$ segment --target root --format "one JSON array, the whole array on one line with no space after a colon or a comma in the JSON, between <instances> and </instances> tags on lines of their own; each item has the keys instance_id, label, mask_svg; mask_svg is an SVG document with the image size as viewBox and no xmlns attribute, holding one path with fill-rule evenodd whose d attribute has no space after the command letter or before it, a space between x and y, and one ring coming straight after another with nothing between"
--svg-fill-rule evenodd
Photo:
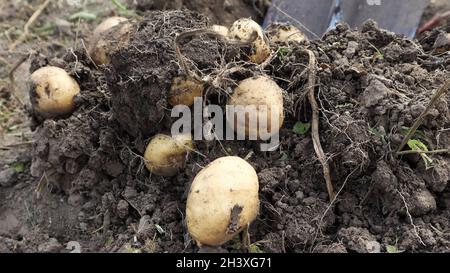
<instances>
[{"instance_id":1,"label":"root","mask_svg":"<svg viewBox=\"0 0 450 273\"><path fill-rule=\"evenodd\" d=\"M87 57L94 66L96 70L97 69L98 71L98 67L91 57L87 48L85 44L83 39L81 39L81 41L83 48L85 51Z\"/></svg>"},{"instance_id":2,"label":"root","mask_svg":"<svg viewBox=\"0 0 450 273\"><path fill-rule=\"evenodd\" d=\"M196 30L186 31L181 33L177 35L174 41L174 47L177 58L182 69L188 78L204 83L208 84L216 88L220 88L220 84L224 77L237 72L246 70L247 69L243 66L248 63L244 61L243 65L235 63L230 63L221 69L217 69L216 73L211 73L205 76L205 75L200 76L201 72L199 71L196 72L189 68L185 58L181 52L180 47L180 41L185 38L204 34L216 37L220 39L225 39L226 37L213 31L209 29L194 29ZM270 55L263 63L258 66L261 71L267 66L276 58L277 54L276 53ZM232 43L244 46L245 45L250 45L257 38L256 34L247 41L229 41Z\"/></svg>"},{"instance_id":3,"label":"root","mask_svg":"<svg viewBox=\"0 0 450 273\"><path fill-rule=\"evenodd\" d=\"M319 127L319 110L317 102L314 93L316 77L316 59L313 52L309 50L305 50L309 56L309 73L307 89L307 93L308 99L312 109L312 137L315 151L318 158L322 165L328 193L331 202L333 202L335 198L335 195L331 178L330 169L328 162L323 150L322 146L320 142Z\"/></svg>"},{"instance_id":4,"label":"root","mask_svg":"<svg viewBox=\"0 0 450 273\"><path fill-rule=\"evenodd\" d=\"M315 234L313 242L311 246L310 252L312 252L314 247L314 243L317 239L322 228L322 224L327 214L331 209L335 203L337 198L345 187L350 178L358 169L358 167L357 167L346 177L342 185L335 196L327 207L324 212L320 218L318 222L318 227Z\"/></svg>"},{"instance_id":5,"label":"root","mask_svg":"<svg viewBox=\"0 0 450 273\"><path fill-rule=\"evenodd\" d=\"M447 93L450 87L450 80L447 80L442 87L439 88L433 96L429 104L416 120L413 125L409 130L407 134L404 138L397 151L397 156L401 153L403 148L414 134L419 127L420 126L430 110L436 104L440 97Z\"/></svg>"},{"instance_id":6,"label":"root","mask_svg":"<svg viewBox=\"0 0 450 273\"><path fill-rule=\"evenodd\" d=\"M413 219L409 211L409 209L407 205L406 199L405 198L399 190L397 190L397 192L400 196L404 204L406 211L406 213L409 219L412 226L413 226L414 232L420 243L424 246L426 246L426 245L423 241L418 232L418 227L414 224Z\"/></svg>"},{"instance_id":7,"label":"root","mask_svg":"<svg viewBox=\"0 0 450 273\"><path fill-rule=\"evenodd\" d=\"M207 29L198 29L194 30L188 31L178 34L174 40L174 46L177 57L181 67L188 77L196 80L200 82L204 82L205 80L196 73L192 71L191 70L188 66L186 60L185 62L185 58L181 52L180 47L180 40L184 39L185 38L203 34L211 35L217 37L218 37L223 39L224 37L214 31Z\"/></svg>"}]
</instances>

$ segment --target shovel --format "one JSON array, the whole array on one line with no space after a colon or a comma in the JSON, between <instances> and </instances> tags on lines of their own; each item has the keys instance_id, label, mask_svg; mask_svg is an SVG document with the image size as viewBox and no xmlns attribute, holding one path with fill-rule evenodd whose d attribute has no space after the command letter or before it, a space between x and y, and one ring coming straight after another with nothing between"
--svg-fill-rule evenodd
<instances>
[{"instance_id":1,"label":"shovel","mask_svg":"<svg viewBox=\"0 0 450 273\"><path fill-rule=\"evenodd\" d=\"M268 26L271 22L285 22L293 24L300 28L310 38L320 38L328 30L334 27L339 22L346 22L352 27L360 27L366 20L371 19L375 20L381 28L412 38L415 36L424 11L429 4L429 0L273 0L265 19L264 23L264 27Z\"/></svg>"}]
</instances>

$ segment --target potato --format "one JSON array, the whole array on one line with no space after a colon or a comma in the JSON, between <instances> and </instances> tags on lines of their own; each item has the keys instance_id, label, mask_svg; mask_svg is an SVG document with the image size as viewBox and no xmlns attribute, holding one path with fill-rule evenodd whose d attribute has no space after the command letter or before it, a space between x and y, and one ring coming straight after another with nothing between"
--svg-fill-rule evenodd
<instances>
[{"instance_id":1,"label":"potato","mask_svg":"<svg viewBox=\"0 0 450 273\"><path fill-rule=\"evenodd\" d=\"M230 28L228 34L228 38L233 40L237 40L242 42L246 42L253 41L252 45L254 52L250 53L249 60L255 63L259 64L265 61L269 57L271 52L269 44L267 38L266 38L260 25L254 21L250 19L246 18L241 18L234 22Z\"/></svg>"},{"instance_id":2,"label":"potato","mask_svg":"<svg viewBox=\"0 0 450 273\"><path fill-rule=\"evenodd\" d=\"M236 132L240 132L245 131L246 136L255 136L261 139L262 133L272 135L277 133L283 124L284 119L283 96L283 90L271 79L265 76L256 76L251 78L248 78L240 82L229 99L227 104L235 106L256 106L253 111L246 112L245 119L237 118L238 114L234 114L234 121L228 120L229 123L234 122L234 128ZM261 132L259 127L267 118L266 129L267 132ZM254 117L257 121L257 124L249 124L250 117ZM272 122L272 112L278 118L277 122ZM267 106L265 108L259 106Z\"/></svg>"},{"instance_id":3,"label":"potato","mask_svg":"<svg viewBox=\"0 0 450 273\"><path fill-rule=\"evenodd\" d=\"M272 43L302 42L307 40L306 36L297 28L294 26L289 24L277 23L272 23L267 29L266 33L269 39Z\"/></svg>"},{"instance_id":4,"label":"potato","mask_svg":"<svg viewBox=\"0 0 450 273\"><path fill-rule=\"evenodd\" d=\"M93 35L94 37L98 37L101 33L103 33L109 29L117 25L122 22L127 21L128 19L123 17L113 16L115 17L110 17L101 22L95 29Z\"/></svg>"},{"instance_id":5,"label":"potato","mask_svg":"<svg viewBox=\"0 0 450 273\"><path fill-rule=\"evenodd\" d=\"M50 66L39 68L39 69L32 73L30 77L30 98L34 111L45 118L50 118L61 117L70 114L74 109L74 97L80 92L80 88L78 84L65 70L58 67Z\"/></svg>"},{"instance_id":6,"label":"potato","mask_svg":"<svg viewBox=\"0 0 450 273\"><path fill-rule=\"evenodd\" d=\"M212 25L211 27L211 31L212 30L217 33L225 37L227 37L229 30L227 27L220 25Z\"/></svg>"},{"instance_id":7,"label":"potato","mask_svg":"<svg viewBox=\"0 0 450 273\"><path fill-rule=\"evenodd\" d=\"M147 169L151 172L157 175L169 177L175 175L185 167L186 158L188 153L193 149L193 144L191 135L178 135L173 137L162 134L158 134L152 138L146 149L144 156Z\"/></svg>"},{"instance_id":8,"label":"potato","mask_svg":"<svg viewBox=\"0 0 450 273\"><path fill-rule=\"evenodd\" d=\"M118 23L118 24L110 28L105 30L98 35L93 37L93 38L88 51L90 56L96 65L104 65L110 63L109 55L114 51L126 46L130 40L131 36L132 25L127 22Z\"/></svg>"},{"instance_id":9,"label":"potato","mask_svg":"<svg viewBox=\"0 0 450 273\"><path fill-rule=\"evenodd\" d=\"M168 102L171 106L182 105L190 106L193 105L195 97L202 97L204 88L203 84L197 82L197 81L189 79L185 77L174 77L173 82L168 94Z\"/></svg>"},{"instance_id":10,"label":"potato","mask_svg":"<svg viewBox=\"0 0 450 273\"><path fill-rule=\"evenodd\" d=\"M186 211L186 223L190 234L197 242L198 246L220 246L231 239L256 218L259 210L259 199L258 195L259 185L258 178L256 172L252 166L244 160L238 157L230 156L218 158L208 165L196 175L191 185L187 200ZM238 214L236 209L240 207L242 210Z\"/></svg>"}]
</instances>

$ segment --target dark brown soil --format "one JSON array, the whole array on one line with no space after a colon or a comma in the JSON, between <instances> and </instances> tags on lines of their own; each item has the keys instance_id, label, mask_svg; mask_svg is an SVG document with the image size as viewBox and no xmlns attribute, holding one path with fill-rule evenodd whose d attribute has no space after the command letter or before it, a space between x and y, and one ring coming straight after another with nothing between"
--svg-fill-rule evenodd
<instances>
[{"instance_id":1,"label":"dark brown soil","mask_svg":"<svg viewBox=\"0 0 450 273\"><path fill-rule=\"evenodd\" d=\"M269 1L261 0L182 0L166 1L164 0L128 0L131 7L135 7L138 12L145 12L151 10L169 10L185 8L191 10L207 15L213 24L221 24L229 27L234 21L240 18L248 17L260 22L262 21L267 10Z\"/></svg>"},{"instance_id":2,"label":"dark brown soil","mask_svg":"<svg viewBox=\"0 0 450 273\"><path fill-rule=\"evenodd\" d=\"M186 195L191 181L201 168L218 157L229 155L244 157L256 168L260 182L261 213L250 229L253 251L274 252L381 252L392 251L425 252L446 252L450 250L450 186L450 155L446 154L430 155L434 166L428 170L420 155L398 157L394 154L406 132L427 105L434 92L448 79L449 59L446 55L435 56L433 50L426 47L434 37L424 37L421 44L378 29L375 23L369 21L358 31L341 24L320 40L302 44L272 45L277 55L264 71L286 90L286 121L282 130L280 148L274 152L259 152L257 143L249 141L196 141L197 152L190 155L185 171L172 178L164 178L150 174L145 168L141 156L149 138L156 133L167 132L171 123L165 97L172 78L183 73L173 49L173 40L176 33L210 24L204 16L185 11L154 12L134 25L135 32L129 46L113 53L111 65L96 70L81 49L70 52L62 59L35 58L30 70L49 63L65 68L80 83L82 91L77 100L77 109L70 118L36 123L32 150L15 160L25 163L25 172L1 172L0 181L0 251L68 251L65 246L71 241L77 241L84 252L198 252L184 225ZM302 135L294 133L292 129L297 121L310 122L311 110L304 96L308 76L306 48L313 51L318 61L316 98L320 106L320 127L321 141L332 170L332 179L339 196L330 206L320 163L315 155L310 133ZM217 60L224 58L228 62L242 57L239 49L219 39L204 35L184 41L181 51L205 73L215 72ZM431 150L450 147L450 94L435 105L414 137L424 143ZM233 81L261 72L256 65L246 64L242 72L230 74ZM242 252L242 246L237 238L223 247L230 252ZM210 102L224 104L215 87L211 88ZM225 82L223 88L233 83Z\"/></svg>"}]
</instances>

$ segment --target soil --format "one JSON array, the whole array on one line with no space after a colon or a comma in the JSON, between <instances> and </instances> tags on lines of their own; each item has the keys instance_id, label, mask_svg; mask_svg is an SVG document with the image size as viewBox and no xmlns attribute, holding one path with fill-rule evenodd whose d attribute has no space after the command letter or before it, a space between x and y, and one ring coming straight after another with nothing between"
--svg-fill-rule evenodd
<instances>
[{"instance_id":1,"label":"soil","mask_svg":"<svg viewBox=\"0 0 450 273\"><path fill-rule=\"evenodd\" d=\"M264 15L271 1L263 0L194 0L196 1L188 0L178 0L172 1L156 0L129 0L130 7L134 7L139 12L144 12L151 10L171 10L184 8L208 15L209 18L212 24L221 24L229 27L234 21L240 18L251 18L261 23L264 18Z\"/></svg>"},{"instance_id":2,"label":"soil","mask_svg":"<svg viewBox=\"0 0 450 273\"><path fill-rule=\"evenodd\" d=\"M133 21L133 33L129 45L112 53L110 65L97 69L86 55L86 51L80 44L61 54L34 54L30 63L30 72L49 64L64 68L79 82L82 92L76 99L76 110L70 117L57 120L32 120L32 145L6 151L0 171L0 252L195 252L200 251L188 234L184 221L185 205L190 183L201 168L220 156L235 155L248 159L259 175L261 208L259 215L250 228L252 252L448 252L450 248L450 155L446 153L428 155L433 162L431 168L419 154L397 156L395 152L406 133L425 108L433 94L448 78L450 59L447 54L436 53L432 46L439 30L427 32L420 40L412 41L379 29L374 22L368 22L357 31L342 24L319 40L295 44L271 44L275 57L265 68L241 61L249 48L207 35L198 35L182 41L181 50L191 69L203 75L217 76L227 62L241 67L216 86L210 86L205 96L208 102L224 106L226 96L239 80L257 74L269 74L285 91L286 120L280 134L281 146L274 152L260 152L256 141L196 141L196 153L191 153L184 171L171 179L153 175L146 170L141 156L150 138L157 133L168 133L172 121L165 94L173 77L185 74L173 47L175 35L188 30L207 27L214 22L199 13L185 11L153 11ZM292 129L297 122L311 123L311 108L304 98L309 71L307 48L317 57L316 99L320 107L320 137L331 168L337 200L330 205L320 163L315 153L310 132L299 134ZM413 138L434 150L450 147L450 95L446 94L434 105ZM221 247L228 252L245 251L237 238Z\"/></svg>"}]
</instances>

